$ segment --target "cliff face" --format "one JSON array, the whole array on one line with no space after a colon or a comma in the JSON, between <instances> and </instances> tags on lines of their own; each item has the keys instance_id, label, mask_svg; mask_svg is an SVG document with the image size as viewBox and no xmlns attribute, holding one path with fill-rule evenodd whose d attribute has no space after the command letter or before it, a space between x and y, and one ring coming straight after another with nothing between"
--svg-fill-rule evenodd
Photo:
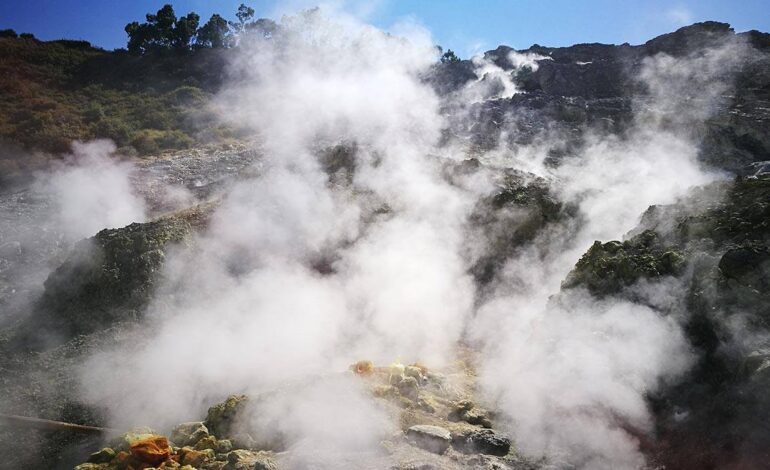
<instances>
[{"instance_id":1,"label":"cliff face","mask_svg":"<svg viewBox=\"0 0 770 470\"><path fill-rule=\"evenodd\" d=\"M770 159L770 142L765 131L770 115L770 34L753 31L737 34L726 23L707 22L685 27L636 46L629 45L581 44L568 47L553 48L534 45L527 49L517 51L505 45L486 52L484 58L507 72L522 92L507 99L488 100L473 107L472 112L478 120L470 131L459 124L455 130L458 135L471 139L484 149L495 148L501 137L501 130L513 126L516 130L516 143L529 144L542 129L554 129L568 136L575 145L579 145L586 129L621 134L634 122L634 111L650 96L650 89L639 78L645 63L657 55L663 54L672 58L674 63L705 54L717 47L746 47L746 57L741 60L741 65L730 78L730 85L704 125L696 129L686 125L685 131L693 133L702 139L700 157L704 162L715 167L735 171L750 162ZM471 61L438 65L430 79L440 92L451 92L476 79ZM515 65L512 54L533 57L536 67L514 69ZM679 99L696 100L704 90L682 90Z\"/></svg>"}]
</instances>

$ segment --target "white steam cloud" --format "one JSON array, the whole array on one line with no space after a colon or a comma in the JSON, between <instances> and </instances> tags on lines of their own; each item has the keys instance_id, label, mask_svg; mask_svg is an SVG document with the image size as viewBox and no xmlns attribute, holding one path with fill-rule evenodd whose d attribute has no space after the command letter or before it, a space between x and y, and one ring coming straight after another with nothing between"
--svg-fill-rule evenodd
<instances>
[{"instance_id":1,"label":"white steam cloud","mask_svg":"<svg viewBox=\"0 0 770 470\"><path fill-rule=\"evenodd\" d=\"M463 226L477 196L468 190L452 186L441 177L442 159L434 154L443 124L437 95L418 76L436 61L433 43L426 32L411 25L400 25L401 37L392 36L343 16L331 20L316 10L283 19L281 37L242 46L242 54L233 66L234 83L221 96L220 106L228 120L257 133L264 153L257 177L232 187L191 253L181 253L168 262L167 283L150 310L145 341L95 355L83 369L83 393L93 402L109 406L116 426L148 424L164 427L199 417L209 405L229 393L246 392L255 395L290 381L342 371L362 357L381 363L422 360L438 366L450 361L473 305L474 289L461 252ZM294 460L306 455L331 462L337 453L378 443L393 428L351 382L346 381L264 401L264 417L281 416L280 431L291 436ZM355 150L351 180L330 178L319 155L326 146L349 143ZM353 443L334 432L333 425L356 427ZM165 384L150 391L146 384Z\"/></svg>"},{"instance_id":2,"label":"white steam cloud","mask_svg":"<svg viewBox=\"0 0 770 470\"><path fill-rule=\"evenodd\" d=\"M56 167L52 172L41 175L37 184L38 190L49 195L57 209L57 229L72 241L92 236L102 229L121 227L133 222L141 222L145 220L145 205L143 199L135 193L131 183L130 176L134 169L131 164L118 161L114 154L116 147L111 141L102 140L85 143L77 142L73 143L73 153L65 157L64 162Z\"/></svg>"},{"instance_id":3,"label":"white steam cloud","mask_svg":"<svg viewBox=\"0 0 770 470\"><path fill-rule=\"evenodd\" d=\"M443 175L444 163L465 158L465 149L439 145L446 123L440 113L441 100L419 77L437 60L430 33L412 24L399 25L392 36L339 13L331 19L318 9L283 18L281 35L241 43L239 56L231 67L232 83L218 98L224 119L257 134L263 154L257 176L231 187L206 231L195 240L195 248L169 256L165 283L136 334L141 340L93 355L81 370L85 399L108 407L115 427L152 424L162 428L200 417L206 407L227 394L244 392L257 395L285 383L342 370L359 358L387 364L397 358L440 366L451 361L466 330L480 348L482 393L509 418L504 423L525 452L583 468L635 468L644 462L633 433L651 430L645 395L686 369L691 359L675 316L665 316L653 308L621 301L598 301L579 291L558 295L561 281L593 240L618 238L635 225L640 214L651 204L667 203L715 177L699 168L693 140L662 128L670 113L658 82L692 77L676 71L662 59L647 63L641 75L652 91L649 114L624 138L589 137L580 155L554 169L544 166L544 148L501 149L481 159L549 176L562 199L578 203L581 223L547 232L506 264L491 293L480 300L468 271L468 217L481 197L489 195L494 186L483 178L451 185ZM338 452L375 446L393 425L351 382L338 378L264 401L264 422L254 424L291 436L298 468L309 458L331 463ZM139 201L126 196L119 208L100 204L127 192L127 168L93 157L112 148L77 146L75 154L90 161L91 174L73 166L51 181L52 188L87 188L88 193L62 191L62 216L68 221L92 219L92 225L79 225L73 236L143 218ZM510 97L515 91L510 72L476 61L482 75L503 80L502 93L482 97ZM339 144L346 148L339 157L338 175L330 178L325 151ZM540 57L513 57L515 67L535 67ZM357 429L355 439L338 437L346 426ZM458 96L478 96L478 81Z\"/></svg>"},{"instance_id":4,"label":"white steam cloud","mask_svg":"<svg viewBox=\"0 0 770 470\"><path fill-rule=\"evenodd\" d=\"M631 131L624 137L589 136L580 154L554 169L542 166L547 152L531 148L515 151L513 164L555 179L563 200L577 202L583 220L576 231L545 233L528 249L507 263L495 294L478 310L479 318L472 326L475 336L485 347L482 381L491 398L511 419L510 429L526 453L550 455L556 462L584 468L640 468L644 463L637 437L652 430L644 396L686 370L692 359L674 311L623 301L597 301L580 290L559 294L560 283L593 241L618 239L637 224L640 215L649 205L672 203L693 186L704 184L720 176L703 170L697 162L697 142L690 131L712 112L714 102L726 88L722 65L726 57L737 58L743 53L740 45L731 44L697 57L676 60L662 55L646 60L640 76L650 88L650 98L644 102ZM690 107L671 107L675 100L688 102ZM699 89L698 97L675 93ZM652 299L656 287L650 287L651 306L657 304Z\"/></svg>"}]
</instances>

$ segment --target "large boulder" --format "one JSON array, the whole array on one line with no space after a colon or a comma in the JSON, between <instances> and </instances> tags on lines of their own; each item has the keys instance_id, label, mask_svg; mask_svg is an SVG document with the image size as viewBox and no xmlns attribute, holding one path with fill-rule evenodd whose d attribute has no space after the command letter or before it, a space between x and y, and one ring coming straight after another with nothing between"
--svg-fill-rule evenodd
<instances>
[{"instance_id":1,"label":"large boulder","mask_svg":"<svg viewBox=\"0 0 770 470\"><path fill-rule=\"evenodd\" d=\"M450 446L451 442L451 435L449 431L442 427L430 425L416 425L409 428L406 432L407 440L412 444L427 451L442 455Z\"/></svg>"},{"instance_id":2,"label":"large boulder","mask_svg":"<svg viewBox=\"0 0 770 470\"><path fill-rule=\"evenodd\" d=\"M167 253L172 247L189 245L195 229L206 226L214 205L206 204L143 223L134 223L122 228L104 229L92 237L78 242L63 263L49 275L44 284L44 291L40 299L35 303L33 312L17 327L7 345L11 349L50 348L76 337L109 328L119 323L141 319L146 307L162 278Z\"/></svg>"},{"instance_id":3,"label":"large boulder","mask_svg":"<svg viewBox=\"0 0 770 470\"><path fill-rule=\"evenodd\" d=\"M142 308L150 298L164 263L166 251L169 245L184 241L191 233L191 225L184 220L171 217L141 224L136 223L117 229L105 229L93 237L78 243L65 263L55 270L45 282L45 290L40 306L57 324L69 326L72 331L80 334L87 333L127 318L139 318Z\"/></svg>"},{"instance_id":4,"label":"large boulder","mask_svg":"<svg viewBox=\"0 0 770 470\"><path fill-rule=\"evenodd\" d=\"M682 251L674 247L664 245L656 232L648 230L624 242L614 241L603 243L596 241L578 262L562 285L564 289L583 285L594 295L601 296L617 293L643 278L658 278L662 276L676 276L682 273L685 265L685 257Z\"/></svg>"},{"instance_id":5,"label":"large boulder","mask_svg":"<svg viewBox=\"0 0 770 470\"><path fill-rule=\"evenodd\" d=\"M511 442L510 438L501 435L490 429L478 429L454 434L452 437L452 447L462 453L477 453L500 456L505 456L510 452L511 446Z\"/></svg>"},{"instance_id":6,"label":"large boulder","mask_svg":"<svg viewBox=\"0 0 770 470\"><path fill-rule=\"evenodd\" d=\"M214 405L209 408L206 419L204 423L209 431L220 438L235 438L240 432L240 423L243 417L248 410L251 402L248 396L244 395L232 395L222 402Z\"/></svg>"}]
</instances>

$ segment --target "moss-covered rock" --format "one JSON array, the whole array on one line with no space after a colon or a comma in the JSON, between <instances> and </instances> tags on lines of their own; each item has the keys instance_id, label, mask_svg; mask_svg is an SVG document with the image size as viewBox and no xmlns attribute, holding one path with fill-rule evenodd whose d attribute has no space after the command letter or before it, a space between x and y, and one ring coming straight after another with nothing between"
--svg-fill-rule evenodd
<instances>
[{"instance_id":1,"label":"moss-covered rock","mask_svg":"<svg viewBox=\"0 0 770 470\"><path fill-rule=\"evenodd\" d=\"M485 250L471 268L471 272L479 283L483 285L489 283L497 272L518 249L534 239L549 225L559 223L571 218L577 214L575 205L563 203L553 194L548 181L531 174L509 169L498 182L500 188L488 197L480 200L469 220L471 230L476 234L471 238L484 240Z\"/></svg>"},{"instance_id":2,"label":"moss-covered rock","mask_svg":"<svg viewBox=\"0 0 770 470\"><path fill-rule=\"evenodd\" d=\"M171 433L170 438L173 443L179 446L195 446L200 440L209 436L209 431L203 422L187 422L179 425L174 428Z\"/></svg>"},{"instance_id":3,"label":"moss-covered rock","mask_svg":"<svg viewBox=\"0 0 770 470\"><path fill-rule=\"evenodd\" d=\"M750 455L752 460L770 446L770 435L756 432L770 408L767 392L766 352L753 350L752 338L767 338L770 332L770 175L754 175L715 183L696 189L676 204L651 207L643 216L639 227L630 232L626 241L596 242L580 260L563 284L564 288L583 286L596 296L614 296L627 299L636 293L628 287L643 279L653 282L667 275L678 276L681 288L672 293L678 300L658 307L661 314L675 314L683 323L683 330L698 359L689 372L677 383L666 386L651 400L658 419L657 432L672 449L709 449L698 455L697 463L690 462L692 455L682 456L665 450L660 460L675 469L684 463L700 467L719 466L715 461L734 462Z\"/></svg>"},{"instance_id":4,"label":"moss-covered rock","mask_svg":"<svg viewBox=\"0 0 770 470\"><path fill-rule=\"evenodd\" d=\"M112 461L116 456L116 452L112 448L106 447L96 452L91 454L88 460L88 463L93 463L97 464L108 463Z\"/></svg>"},{"instance_id":5,"label":"moss-covered rock","mask_svg":"<svg viewBox=\"0 0 770 470\"><path fill-rule=\"evenodd\" d=\"M190 241L194 230L206 225L214 204L205 204L171 214L150 222L133 224L120 228L102 230L93 237L77 242L65 262L50 274L45 282L43 296L34 304L34 310L17 328L7 344L11 350L24 350L57 346L51 335L52 331L57 341L66 342L74 337L99 331L121 322L137 320L142 317L145 308L162 278L167 253L172 246L185 245Z\"/></svg>"},{"instance_id":6,"label":"moss-covered rock","mask_svg":"<svg viewBox=\"0 0 770 470\"><path fill-rule=\"evenodd\" d=\"M92 238L79 242L65 263L54 271L45 282L45 289L40 308L50 313L57 323L67 324L79 334L87 333L128 317L138 317L142 308L149 299L164 263L166 250L170 244L184 241L191 233L191 225L184 220L171 217L147 223L135 223L119 229L105 229Z\"/></svg>"},{"instance_id":7,"label":"moss-covered rock","mask_svg":"<svg viewBox=\"0 0 770 470\"><path fill-rule=\"evenodd\" d=\"M624 242L614 241L603 243L596 241L587 252L583 255L562 285L565 289L584 285L593 295L602 296L619 292L624 288L643 278L649 279L664 276L676 276L682 273L686 259L685 254L676 247L664 245L656 232L648 230Z\"/></svg>"},{"instance_id":8,"label":"moss-covered rock","mask_svg":"<svg viewBox=\"0 0 770 470\"><path fill-rule=\"evenodd\" d=\"M235 450L227 454L227 464L222 468L225 470L277 470L278 466L274 460L269 454L262 452L255 452L244 450Z\"/></svg>"},{"instance_id":9,"label":"moss-covered rock","mask_svg":"<svg viewBox=\"0 0 770 470\"><path fill-rule=\"evenodd\" d=\"M206 419L204 423L211 433L222 438L234 438L238 433L238 422L241 417L246 411L250 402L249 397L245 395L232 395L223 402L217 404L209 408Z\"/></svg>"}]
</instances>

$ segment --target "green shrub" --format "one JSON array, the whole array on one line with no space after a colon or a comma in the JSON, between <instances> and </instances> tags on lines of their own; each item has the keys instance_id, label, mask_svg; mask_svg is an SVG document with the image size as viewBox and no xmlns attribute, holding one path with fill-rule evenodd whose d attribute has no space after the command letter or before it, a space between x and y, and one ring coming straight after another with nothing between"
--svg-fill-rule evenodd
<instances>
[{"instance_id":1,"label":"green shrub","mask_svg":"<svg viewBox=\"0 0 770 470\"><path fill-rule=\"evenodd\" d=\"M143 129L135 134L131 142L131 146L135 148L140 155L145 155L156 154L160 152L160 147L156 141L159 131L148 129Z\"/></svg>"},{"instance_id":2,"label":"green shrub","mask_svg":"<svg viewBox=\"0 0 770 470\"><path fill-rule=\"evenodd\" d=\"M192 86L181 86L168 94L169 97L175 104L185 106L197 106L204 102L206 98L205 93L199 88Z\"/></svg>"},{"instance_id":3,"label":"green shrub","mask_svg":"<svg viewBox=\"0 0 770 470\"><path fill-rule=\"evenodd\" d=\"M141 127L163 130L173 127L173 120L169 113L163 110L155 109L150 109L145 112L141 122Z\"/></svg>"},{"instance_id":4,"label":"green shrub","mask_svg":"<svg viewBox=\"0 0 770 470\"><path fill-rule=\"evenodd\" d=\"M132 131L131 127L124 122L116 118L103 118L97 122L91 127L95 137L106 138L112 139L118 146L123 146L129 144L131 139Z\"/></svg>"},{"instance_id":5,"label":"green shrub","mask_svg":"<svg viewBox=\"0 0 770 470\"><path fill-rule=\"evenodd\" d=\"M178 130L177 130L163 132L162 135L157 139L159 146L163 149L183 149L191 147L194 143L194 140L189 136Z\"/></svg>"},{"instance_id":6,"label":"green shrub","mask_svg":"<svg viewBox=\"0 0 770 470\"><path fill-rule=\"evenodd\" d=\"M104 109L100 104L96 103L91 103L91 105L86 109L84 113L84 117L87 122L93 123L102 120L105 116Z\"/></svg>"}]
</instances>

